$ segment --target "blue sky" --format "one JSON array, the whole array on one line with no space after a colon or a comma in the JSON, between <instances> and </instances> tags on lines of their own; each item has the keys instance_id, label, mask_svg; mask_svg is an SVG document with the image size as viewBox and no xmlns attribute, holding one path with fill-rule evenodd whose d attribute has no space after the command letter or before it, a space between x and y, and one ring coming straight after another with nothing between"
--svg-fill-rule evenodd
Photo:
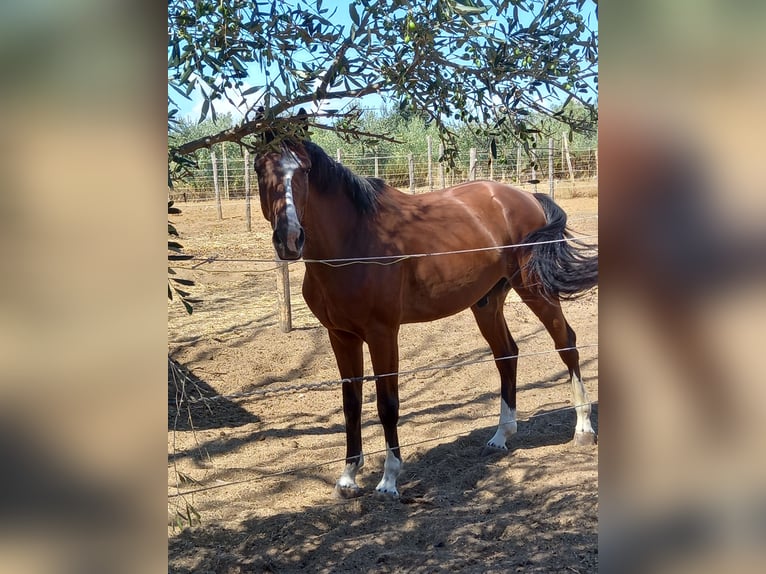
<instances>
[{"instance_id":1,"label":"blue sky","mask_svg":"<svg viewBox=\"0 0 766 574\"><path fill-rule=\"evenodd\" d=\"M197 121L200 115L202 106L202 98L197 93L192 94L192 99L188 100L174 92L172 96L179 109L179 115ZM347 28L351 26L351 19L349 13L349 5L355 2L338 0L322 2L323 8L336 9L332 17L332 21ZM359 106L365 109L375 109L380 110L386 107L390 107L393 102L386 102L379 94L372 94L356 101ZM242 119L242 112L244 108L238 109L226 101L218 100L215 105L216 112L220 114L231 112L235 122ZM596 4L592 1L586 1L581 13L585 17L588 28L597 28L596 15L595 16ZM248 66L249 76L256 78L262 74L258 64L254 63ZM350 101L334 101L331 107L336 108L350 104ZM231 99L239 101L238 96ZM251 87L246 84L244 89ZM520 16L527 16L523 12ZM251 99L257 96L253 95Z\"/></svg>"},{"instance_id":2,"label":"blue sky","mask_svg":"<svg viewBox=\"0 0 766 574\"><path fill-rule=\"evenodd\" d=\"M331 21L346 28L350 27L352 22L349 13L349 5L356 2L335 0L322 2L322 7L330 10L325 16L329 19L332 13ZM174 100L179 109L179 115L183 117L189 117L196 122L201 113L203 98L196 92L192 94L192 99L188 100L174 93ZM223 113L230 112L236 121L242 118L241 111L228 103L219 101L215 103L216 113ZM381 108L385 106L381 97L375 93L364 97L363 106L367 108ZM258 78L262 75L259 64L252 63L247 66L250 77ZM246 84L244 89L251 87Z\"/></svg>"}]
</instances>

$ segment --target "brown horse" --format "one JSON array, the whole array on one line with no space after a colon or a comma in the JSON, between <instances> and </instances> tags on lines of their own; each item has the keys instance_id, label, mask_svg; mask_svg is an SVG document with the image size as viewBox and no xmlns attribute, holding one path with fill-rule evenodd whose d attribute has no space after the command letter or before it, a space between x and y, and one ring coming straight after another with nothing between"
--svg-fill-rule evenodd
<instances>
[{"instance_id":1,"label":"brown horse","mask_svg":"<svg viewBox=\"0 0 766 574\"><path fill-rule=\"evenodd\" d=\"M398 389L398 331L403 323L432 321L470 308L495 357L501 381L500 424L487 446L505 450L507 441L516 431L516 380L518 348L507 327L502 305L512 287L546 327L569 371L577 416L575 443L594 444L595 434L590 421L591 409L582 383L574 332L565 319L558 300L591 289L597 282L597 259L565 231L566 215L550 198L491 181L475 181L431 193L409 196L377 179L359 177L335 161L313 142L288 140L255 159L262 211L273 227L273 243L279 257L284 260L307 259L302 293L310 309L327 329L341 376L347 445L345 468L336 484L336 494L344 498L361 494L355 478L364 461L361 438L363 343L367 343L376 380L378 414L384 430L387 451L383 476L376 491L398 498L397 479L402 466L397 429L399 408Z\"/></svg>"}]
</instances>

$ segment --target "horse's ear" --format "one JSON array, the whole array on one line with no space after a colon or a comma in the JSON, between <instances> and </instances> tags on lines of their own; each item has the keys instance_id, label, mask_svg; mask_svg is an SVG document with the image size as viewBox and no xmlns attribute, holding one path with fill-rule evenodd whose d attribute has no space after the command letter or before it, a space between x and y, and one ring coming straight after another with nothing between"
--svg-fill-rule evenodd
<instances>
[{"instance_id":1,"label":"horse's ear","mask_svg":"<svg viewBox=\"0 0 766 574\"><path fill-rule=\"evenodd\" d=\"M297 113L296 116L298 119L298 134L304 139L308 139L309 134L308 129L308 115L305 110L302 106Z\"/></svg>"},{"instance_id":2,"label":"horse's ear","mask_svg":"<svg viewBox=\"0 0 766 574\"><path fill-rule=\"evenodd\" d=\"M275 139L276 135L274 131L270 129L265 129L262 133L262 138L264 143L269 144ZM263 120L265 116L265 110L263 106L259 106L256 111L255 118L257 120Z\"/></svg>"}]
</instances>

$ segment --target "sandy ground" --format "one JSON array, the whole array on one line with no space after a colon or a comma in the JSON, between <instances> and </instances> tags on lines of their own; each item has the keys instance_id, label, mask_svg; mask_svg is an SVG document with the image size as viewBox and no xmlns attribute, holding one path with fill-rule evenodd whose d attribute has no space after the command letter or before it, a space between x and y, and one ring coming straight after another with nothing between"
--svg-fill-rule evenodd
<instances>
[{"instance_id":1,"label":"sandy ground","mask_svg":"<svg viewBox=\"0 0 766 574\"><path fill-rule=\"evenodd\" d=\"M349 502L332 498L333 485L343 467L345 441L338 375L326 332L304 305L300 293L303 264L290 265L294 329L287 334L279 330L271 233L255 200L252 206L252 233L245 230L244 201L223 203L224 220L219 221L213 204L177 204L184 212L173 218L187 252L202 257L261 259L265 262L214 262L178 272L199 282L192 291L204 300L189 317L178 303L169 304L169 357L186 372L185 390L190 396L247 393L245 398L217 399L213 403L177 406L177 389L169 367L168 467L169 571L181 573L308 572L593 572L597 571L598 448L572 446L575 417L566 372L541 324L512 293L506 304L506 316L521 353L518 387L519 431L509 443L509 453L485 454L483 447L495 430L499 407L499 381L487 347L469 311L432 323L402 326L400 338L401 371L433 366L441 367L400 377L401 416L399 430L404 460L399 501L380 501L371 494L382 473L384 440L376 415L374 384L366 385L362 432L367 463L357 479L366 494ZM586 387L594 404L593 423L598 430L597 291L562 306L577 335ZM586 235L597 234L597 197L558 199L569 215L571 228ZM186 513L189 505L197 512L193 527L173 525L177 512Z\"/></svg>"}]
</instances>

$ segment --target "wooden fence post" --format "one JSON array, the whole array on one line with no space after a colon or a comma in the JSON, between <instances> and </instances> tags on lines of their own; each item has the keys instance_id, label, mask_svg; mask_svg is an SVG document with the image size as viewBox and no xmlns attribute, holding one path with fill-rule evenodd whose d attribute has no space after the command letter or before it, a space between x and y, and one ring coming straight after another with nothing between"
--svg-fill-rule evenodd
<instances>
[{"instance_id":1,"label":"wooden fence post","mask_svg":"<svg viewBox=\"0 0 766 574\"><path fill-rule=\"evenodd\" d=\"M568 144L568 140L565 132L562 135L562 143L566 159L568 169L569 173L572 190L574 193L575 183L575 179L572 164L571 157Z\"/></svg>"},{"instance_id":2,"label":"wooden fence post","mask_svg":"<svg viewBox=\"0 0 766 574\"><path fill-rule=\"evenodd\" d=\"M597 147L594 151L595 167L595 176L597 180L598 178L598 149Z\"/></svg>"},{"instance_id":3,"label":"wooden fence post","mask_svg":"<svg viewBox=\"0 0 766 574\"><path fill-rule=\"evenodd\" d=\"M445 172L443 159L444 157L444 145L440 141L439 148L439 169L440 185L442 189L446 188Z\"/></svg>"},{"instance_id":4,"label":"wooden fence post","mask_svg":"<svg viewBox=\"0 0 766 574\"><path fill-rule=\"evenodd\" d=\"M470 182L476 179L476 148L471 147L469 151L469 169L468 178Z\"/></svg>"},{"instance_id":5,"label":"wooden fence post","mask_svg":"<svg viewBox=\"0 0 766 574\"><path fill-rule=\"evenodd\" d=\"M554 180L554 168L553 155L554 151L553 138L549 138L548 147L548 166L549 188L549 194L552 199L555 199Z\"/></svg>"},{"instance_id":6,"label":"wooden fence post","mask_svg":"<svg viewBox=\"0 0 766 574\"><path fill-rule=\"evenodd\" d=\"M213 182L214 186L215 199L217 208L218 218L222 220L222 212L221 199L218 181L217 170L217 163L215 151L211 147L210 152L212 167Z\"/></svg>"},{"instance_id":7,"label":"wooden fence post","mask_svg":"<svg viewBox=\"0 0 766 574\"><path fill-rule=\"evenodd\" d=\"M428 166L428 170L427 174L428 180L429 192L434 190L433 178L432 163L432 140L430 134L427 138L427 146Z\"/></svg>"},{"instance_id":8,"label":"wooden fence post","mask_svg":"<svg viewBox=\"0 0 766 574\"><path fill-rule=\"evenodd\" d=\"M376 178L379 177L379 158L376 150L376 154L374 158L374 175Z\"/></svg>"},{"instance_id":9,"label":"wooden fence post","mask_svg":"<svg viewBox=\"0 0 766 574\"><path fill-rule=\"evenodd\" d=\"M521 184L521 147L520 143L517 147L517 151L516 172L516 180L517 186Z\"/></svg>"},{"instance_id":10,"label":"wooden fence post","mask_svg":"<svg viewBox=\"0 0 766 574\"><path fill-rule=\"evenodd\" d=\"M230 200L229 186L228 171L228 167L226 151L226 144L221 142L222 158L222 162L224 190L224 197L228 200Z\"/></svg>"},{"instance_id":11,"label":"wooden fence post","mask_svg":"<svg viewBox=\"0 0 766 574\"><path fill-rule=\"evenodd\" d=\"M414 194L414 164L413 153L408 154L409 174L409 189L410 193Z\"/></svg>"},{"instance_id":12,"label":"wooden fence post","mask_svg":"<svg viewBox=\"0 0 766 574\"><path fill-rule=\"evenodd\" d=\"M280 330L285 333L292 331L291 308L289 270L288 263L277 258L277 297L280 322Z\"/></svg>"},{"instance_id":13,"label":"wooden fence post","mask_svg":"<svg viewBox=\"0 0 766 574\"><path fill-rule=\"evenodd\" d=\"M336 154L336 158L338 163L341 163L341 149L339 148L337 148Z\"/></svg>"},{"instance_id":14,"label":"wooden fence post","mask_svg":"<svg viewBox=\"0 0 766 574\"><path fill-rule=\"evenodd\" d=\"M249 151L245 147L244 152L244 178L245 200L245 209L246 229L249 233L251 230L251 192L249 170Z\"/></svg>"}]
</instances>

